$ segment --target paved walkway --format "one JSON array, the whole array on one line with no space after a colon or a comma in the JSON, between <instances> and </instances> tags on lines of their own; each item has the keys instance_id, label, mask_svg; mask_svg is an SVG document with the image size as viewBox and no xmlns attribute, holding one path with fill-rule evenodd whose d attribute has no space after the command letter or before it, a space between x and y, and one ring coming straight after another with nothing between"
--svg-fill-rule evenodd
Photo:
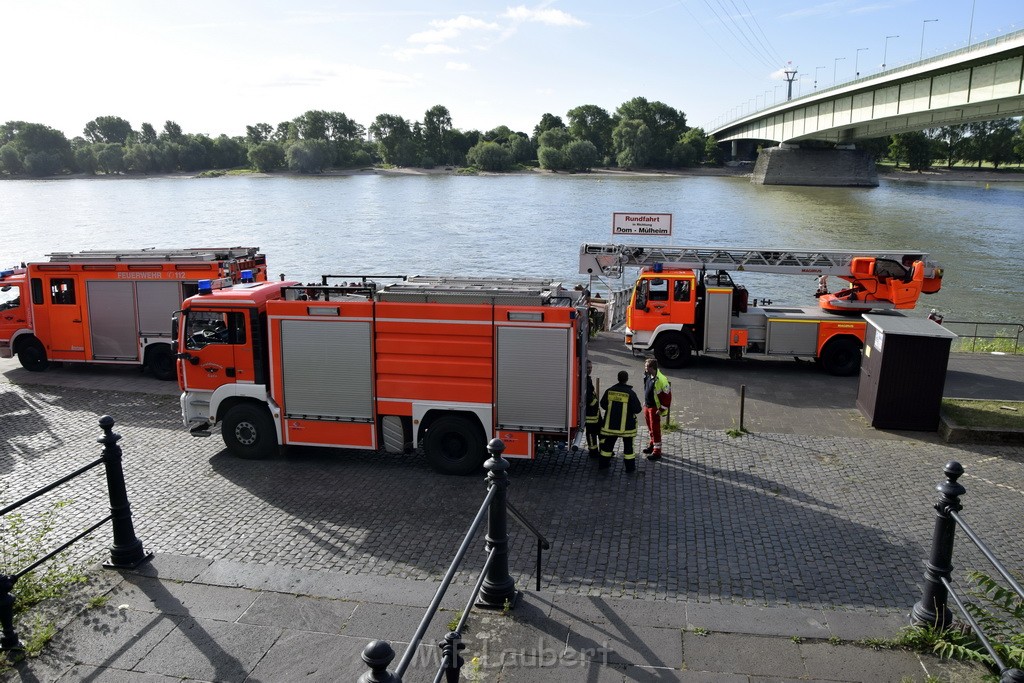
<instances>
[{"instance_id":1,"label":"paved walkway","mask_svg":"<svg viewBox=\"0 0 1024 683\"><path fill-rule=\"evenodd\" d=\"M531 463L513 463L509 499L552 540L536 592L533 540L514 524L510 563L524 600L509 614L474 613L466 636L468 668L487 681L825 681L978 680L980 671L901 651L873 651L855 641L894 637L920 592L921 565L931 536L933 491L945 462L955 458L966 466L964 513L1019 573L1024 561L1018 530L1024 499L1024 448L944 443L933 434L873 431L854 407L857 378L830 378L793 363L748 361L742 367L703 359L691 369L671 372L680 429L665 436L671 455L629 477L617 466L601 477L585 457L554 451ZM103 596L92 609L58 611L61 628L45 656L22 664L3 680L217 680L232 681L353 680L365 671L358 654L371 639L388 638L401 655L484 493L480 479L434 475L421 457L296 449L286 457L255 464L226 456L219 440L185 436L177 415L177 388L129 369L61 368L42 374L27 373L10 361L1 361L0 438L0 492L12 499L96 457L97 417L107 412L117 418L138 536L157 557L137 572L96 571L80 598ZM1024 400L1024 358L954 357L945 394ZM430 680L438 640L464 603L474 568L459 574L405 680ZM58 531L72 531L106 513L99 477L74 493L71 517ZM606 387L620 366L640 374L640 362L604 338L594 348L598 377ZM746 384L745 426L753 433L734 440L722 431L737 424L739 384ZM101 559L110 537L98 532L80 550ZM965 544L958 545L957 567L983 566Z\"/></svg>"}]
</instances>

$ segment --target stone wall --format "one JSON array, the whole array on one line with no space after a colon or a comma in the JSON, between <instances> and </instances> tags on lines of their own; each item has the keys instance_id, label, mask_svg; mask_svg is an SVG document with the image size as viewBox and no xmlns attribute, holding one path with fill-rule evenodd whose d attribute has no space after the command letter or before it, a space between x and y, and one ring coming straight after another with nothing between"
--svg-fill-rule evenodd
<instances>
[{"instance_id":1,"label":"stone wall","mask_svg":"<svg viewBox=\"0 0 1024 683\"><path fill-rule=\"evenodd\" d=\"M756 184L784 185L876 187L879 183L874 160L865 151L854 149L803 149L792 147L773 147L760 150L750 181Z\"/></svg>"}]
</instances>

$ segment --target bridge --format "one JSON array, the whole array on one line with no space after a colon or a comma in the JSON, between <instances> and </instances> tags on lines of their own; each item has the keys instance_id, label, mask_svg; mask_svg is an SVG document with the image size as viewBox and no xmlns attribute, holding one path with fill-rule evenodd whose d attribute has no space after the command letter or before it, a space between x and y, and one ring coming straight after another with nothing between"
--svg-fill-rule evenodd
<instances>
[{"instance_id":1,"label":"bridge","mask_svg":"<svg viewBox=\"0 0 1024 683\"><path fill-rule=\"evenodd\" d=\"M959 124L1024 115L1024 29L952 52L828 88L746 115L707 131L719 142L732 142L734 156L739 140L760 140L780 142L780 146L761 150L752 180L766 184L826 185L878 185L873 162L855 148L856 141ZM799 142L815 140L836 143L836 149L799 149Z\"/></svg>"}]
</instances>

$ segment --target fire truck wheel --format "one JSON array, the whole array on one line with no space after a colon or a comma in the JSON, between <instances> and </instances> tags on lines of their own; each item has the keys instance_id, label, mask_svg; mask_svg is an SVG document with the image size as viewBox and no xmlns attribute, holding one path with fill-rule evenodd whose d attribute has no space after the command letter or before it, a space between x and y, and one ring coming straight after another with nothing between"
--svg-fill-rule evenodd
<instances>
[{"instance_id":1,"label":"fire truck wheel","mask_svg":"<svg viewBox=\"0 0 1024 683\"><path fill-rule=\"evenodd\" d=\"M29 371L38 372L45 371L49 365L44 347L38 339L32 338L22 343L19 348L17 355L22 366Z\"/></svg>"},{"instance_id":2,"label":"fire truck wheel","mask_svg":"<svg viewBox=\"0 0 1024 683\"><path fill-rule=\"evenodd\" d=\"M177 376L175 361L173 355L169 346L163 345L152 347L148 354L148 366L154 377L160 380L175 380Z\"/></svg>"},{"instance_id":3,"label":"fire truck wheel","mask_svg":"<svg viewBox=\"0 0 1024 683\"><path fill-rule=\"evenodd\" d=\"M835 376L850 376L855 374L859 371L861 362L861 345L856 341L849 338L832 339L821 351L820 359L822 368L828 373Z\"/></svg>"},{"instance_id":4,"label":"fire truck wheel","mask_svg":"<svg viewBox=\"0 0 1024 683\"><path fill-rule=\"evenodd\" d=\"M426 438L425 449L428 460L435 469L445 474L460 475L470 474L478 470L486 460L486 444L480 430L466 419L455 416L446 416L438 419L430 425Z\"/></svg>"},{"instance_id":5,"label":"fire truck wheel","mask_svg":"<svg viewBox=\"0 0 1024 683\"><path fill-rule=\"evenodd\" d=\"M246 404L239 404L229 409L223 420L222 433L225 444L232 453L243 459L265 459L274 455L278 446L274 425L271 417L265 408Z\"/></svg>"},{"instance_id":6,"label":"fire truck wheel","mask_svg":"<svg viewBox=\"0 0 1024 683\"><path fill-rule=\"evenodd\" d=\"M691 360L691 345L689 341L682 333L663 333L658 336L654 346L654 355L661 366L670 369L682 368L688 366Z\"/></svg>"}]
</instances>

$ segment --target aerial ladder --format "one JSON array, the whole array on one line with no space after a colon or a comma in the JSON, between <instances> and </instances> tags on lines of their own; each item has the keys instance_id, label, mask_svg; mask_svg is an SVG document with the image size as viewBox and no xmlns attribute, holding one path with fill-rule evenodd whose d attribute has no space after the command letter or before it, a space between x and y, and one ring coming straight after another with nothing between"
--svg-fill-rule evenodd
<instances>
[{"instance_id":1,"label":"aerial ladder","mask_svg":"<svg viewBox=\"0 0 1024 683\"><path fill-rule=\"evenodd\" d=\"M814 358L831 374L848 375L858 371L865 323L859 314L872 310L913 309L921 293L933 293L941 289L942 268L919 250L891 250L857 251L617 244L582 244L579 271L592 277L621 277L628 266L641 269L626 310L626 345L635 352L652 351L665 367L682 367L689 362L691 352L724 353L735 359L751 354ZM733 281L729 271L806 275L818 276L817 308L772 307L769 297L762 297L762 307L749 305L747 289ZM835 276L849 285L835 292L828 292L828 276Z\"/></svg>"}]
</instances>

